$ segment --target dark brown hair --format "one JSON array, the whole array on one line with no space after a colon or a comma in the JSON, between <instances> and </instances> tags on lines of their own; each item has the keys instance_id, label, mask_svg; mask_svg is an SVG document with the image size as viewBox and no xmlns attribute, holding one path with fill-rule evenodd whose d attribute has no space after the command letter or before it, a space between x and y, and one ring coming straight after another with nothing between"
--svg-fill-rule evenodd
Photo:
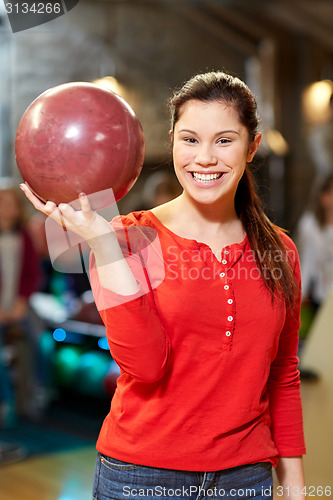
<instances>
[{"instance_id":1,"label":"dark brown hair","mask_svg":"<svg viewBox=\"0 0 333 500\"><path fill-rule=\"evenodd\" d=\"M257 193L255 181L248 165L247 164L244 173L238 185L235 198L235 208L245 230L259 270L265 285L271 293L273 299L282 292L289 307L293 307L299 291L287 250L281 236L281 228L272 223L265 214L261 201ZM198 100L207 102L220 101L229 105L237 112L238 118L248 131L250 144L254 139L258 130L259 119L257 112L257 105L255 97L245 83L238 78L220 71L196 75L175 92L169 102L171 114L171 128L172 132L179 118L185 103L191 100ZM282 259L273 259L277 255L281 255L281 251L286 257Z\"/></svg>"}]
</instances>

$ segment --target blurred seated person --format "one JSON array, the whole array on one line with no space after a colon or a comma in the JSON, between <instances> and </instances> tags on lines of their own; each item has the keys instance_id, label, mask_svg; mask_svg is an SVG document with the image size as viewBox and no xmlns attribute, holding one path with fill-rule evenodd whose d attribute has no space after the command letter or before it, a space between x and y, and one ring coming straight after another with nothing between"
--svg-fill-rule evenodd
<instances>
[{"instance_id":1,"label":"blurred seated person","mask_svg":"<svg viewBox=\"0 0 333 500\"><path fill-rule=\"evenodd\" d=\"M301 218L298 225L298 242L300 257L302 277L302 292L304 301L310 301L316 311L327 297L333 282L333 172L323 182L316 197L314 210L306 212Z\"/></svg>"},{"instance_id":2,"label":"blurred seated person","mask_svg":"<svg viewBox=\"0 0 333 500\"><path fill-rule=\"evenodd\" d=\"M41 270L38 291L46 293L50 293L51 289L51 281L53 273L53 269L49 254L45 228L45 224L47 217L45 214L37 213L33 213L28 222L27 229L34 244L34 248L37 252Z\"/></svg>"},{"instance_id":3,"label":"blurred seated person","mask_svg":"<svg viewBox=\"0 0 333 500\"><path fill-rule=\"evenodd\" d=\"M178 181L173 172L160 170L149 175L144 184L142 195L143 203L143 209L149 209L167 202L179 196L181 192Z\"/></svg>"},{"instance_id":4,"label":"blurred seated person","mask_svg":"<svg viewBox=\"0 0 333 500\"><path fill-rule=\"evenodd\" d=\"M333 173L333 92L328 103L328 111L329 115L326 121L314 127L312 131L310 132L308 141L310 153L315 167L315 174L314 185L317 190L327 177L327 176Z\"/></svg>"},{"instance_id":5,"label":"blurred seated person","mask_svg":"<svg viewBox=\"0 0 333 500\"><path fill-rule=\"evenodd\" d=\"M32 241L26 229L26 218L24 200L20 191L13 187L0 188L0 425L5 427L15 425L17 415L17 411L28 414L33 408L36 387L40 381L38 373L38 343L41 325L29 307L29 298L38 287L40 275L38 258ZM10 364L12 360L11 351L15 351L18 344L22 361L18 363L18 370L27 370L29 373L18 373L17 377L24 386L20 391L20 399L15 393L13 375Z\"/></svg>"},{"instance_id":6,"label":"blurred seated person","mask_svg":"<svg viewBox=\"0 0 333 500\"><path fill-rule=\"evenodd\" d=\"M307 323L309 325L304 333L305 337L308 332L312 321L319 308L328 295L333 285L333 173L331 173L322 184L316 197L314 211L307 211L301 218L298 225L298 247L300 258L302 281L303 304L302 308L304 319L306 312L308 318ZM300 371L302 379L317 380L319 375L301 366Z\"/></svg>"}]
</instances>

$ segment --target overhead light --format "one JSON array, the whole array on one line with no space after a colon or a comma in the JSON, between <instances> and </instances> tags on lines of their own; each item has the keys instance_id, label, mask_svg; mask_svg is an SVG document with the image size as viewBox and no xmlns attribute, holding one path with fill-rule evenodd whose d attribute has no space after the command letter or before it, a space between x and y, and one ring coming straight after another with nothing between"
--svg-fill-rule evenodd
<instances>
[{"instance_id":1,"label":"overhead light","mask_svg":"<svg viewBox=\"0 0 333 500\"><path fill-rule=\"evenodd\" d=\"M265 135L266 141L271 151L276 155L280 156L284 156L288 153L289 149L288 143L279 131L274 129L270 129L270 130L265 131Z\"/></svg>"},{"instance_id":2,"label":"overhead light","mask_svg":"<svg viewBox=\"0 0 333 500\"><path fill-rule=\"evenodd\" d=\"M329 116L329 104L330 98L333 92L333 82L330 80L323 80L314 83L308 86L303 93L303 108L304 116L306 120L309 124L313 124L323 122L327 120Z\"/></svg>"},{"instance_id":3,"label":"overhead light","mask_svg":"<svg viewBox=\"0 0 333 500\"><path fill-rule=\"evenodd\" d=\"M92 82L93 83L103 88L105 88L121 96L124 92L124 90L122 86L116 78L109 76L97 79Z\"/></svg>"}]
</instances>

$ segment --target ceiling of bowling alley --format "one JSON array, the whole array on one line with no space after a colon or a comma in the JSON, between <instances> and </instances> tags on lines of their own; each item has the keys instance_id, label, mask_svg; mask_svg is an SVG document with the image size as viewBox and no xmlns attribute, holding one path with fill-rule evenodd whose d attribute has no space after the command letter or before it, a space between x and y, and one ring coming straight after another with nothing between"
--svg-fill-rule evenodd
<instances>
[{"instance_id":1,"label":"ceiling of bowling alley","mask_svg":"<svg viewBox=\"0 0 333 500\"><path fill-rule=\"evenodd\" d=\"M231 44L234 48L246 51L252 51L251 43L255 43L263 37L269 35L273 26L277 28L283 28L308 37L322 44L329 50L333 52L333 4L332 0L229 0L94 0L98 2L118 4L133 4L145 6L161 6L174 9L175 12L200 26L203 31L207 31L212 36Z\"/></svg>"}]
</instances>

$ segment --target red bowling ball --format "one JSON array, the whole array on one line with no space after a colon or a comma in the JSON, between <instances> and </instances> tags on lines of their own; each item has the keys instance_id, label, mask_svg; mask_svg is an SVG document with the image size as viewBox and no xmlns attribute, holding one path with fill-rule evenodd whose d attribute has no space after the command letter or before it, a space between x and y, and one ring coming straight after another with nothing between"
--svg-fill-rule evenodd
<instances>
[{"instance_id":1,"label":"red bowling ball","mask_svg":"<svg viewBox=\"0 0 333 500\"><path fill-rule=\"evenodd\" d=\"M140 123L130 106L119 95L90 83L79 82L60 85L44 92L28 107L18 126L15 143L15 151L17 164L22 177L42 201L51 200L57 204L76 200L82 191L88 195L112 188L116 201L123 197L131 188L139 176L144 161L144 137Z\"/></svg>"}]
</instances>

